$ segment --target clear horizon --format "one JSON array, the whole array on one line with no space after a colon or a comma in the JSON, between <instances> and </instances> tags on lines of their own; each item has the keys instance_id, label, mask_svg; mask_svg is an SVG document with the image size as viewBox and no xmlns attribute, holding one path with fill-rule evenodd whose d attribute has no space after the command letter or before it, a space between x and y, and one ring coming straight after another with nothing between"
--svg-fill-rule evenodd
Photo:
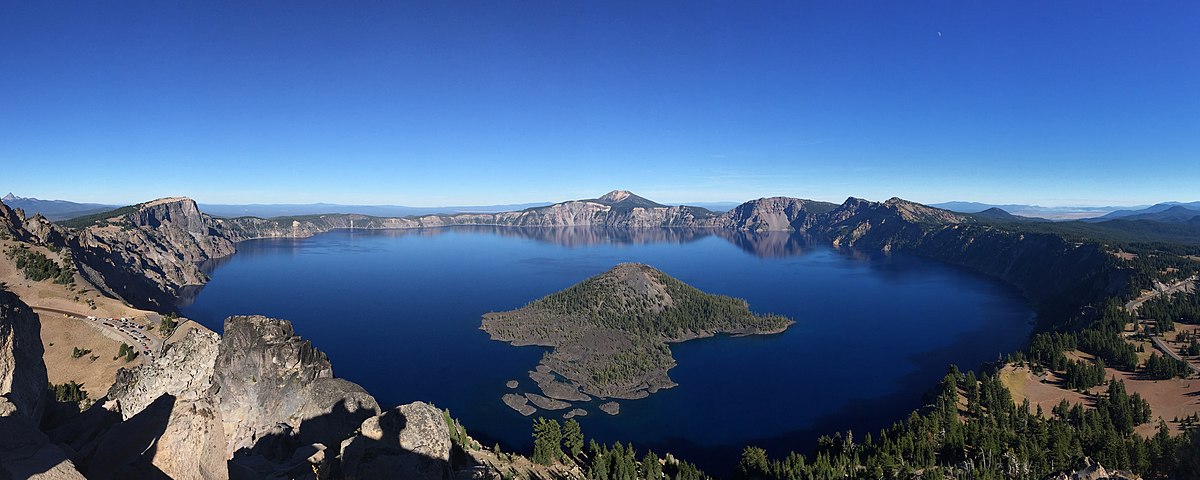
<instances>
[{"instance_id":1,"label":"clear horizon","mask_svg":"<svg viewBox=\"0 0 1200 480\"><path fill-rule=\"evenodd\" d=\"M973 4L949 2L742 5L711 2L614 3L593 4L534 1L515 5L503 2L336 5L314 2L80 4L48 1L0 7L0 105L0 160L6 172L0 191L30 197L122 205L176 195L211 204L336 204L428 206L516 204L590 198L621 188L662 203L735 202L780 195L841 203L848 195L880 201L895 196L927 204L954 201L1047 206L1128 206L1195 200L1200 172L1200 59L1187 46L1200 44L1200 4L1182 1L1135 4L1086 2Z\"/></svg>"}]
</instances>

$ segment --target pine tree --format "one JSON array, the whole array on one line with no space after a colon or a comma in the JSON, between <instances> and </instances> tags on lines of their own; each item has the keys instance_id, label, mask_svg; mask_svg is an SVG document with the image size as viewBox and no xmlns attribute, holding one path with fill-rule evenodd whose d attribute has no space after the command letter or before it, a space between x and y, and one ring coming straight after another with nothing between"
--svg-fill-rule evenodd
<instances>
[{"instance_id":1,"label":"pine tree","mask_svg":"<svg viewBox=\"0 0 1200 480\"><path fill-rule=\"evenodd\" d=\"M563 436L560 424L554 419L549 420L539 417L534 422L534 443L533 462L543 465L551 465L559 461L562 456L561 445Z\"/></svg>"},{"instance_id":2,"label":"pine tree","mask_svg":"<svg viewBox=\"0 0 1200 480\"><path fill-rule=\"evenodd\" d=\"M563 445L570 456L577 459L582 453L584 445L584 438L582 433L580 424L574 419L568 419L563 426Z\"/></svg>"},{"instance_id":3,"label":"pine tree","mask_svg":"<svg viewBox=\"0 0 1200 480\"><path fill-rule=\"evenodd\" d=\"M662 478L663 474L663 470L659 460L658 456L651 451L648 451L642 460L642 471L646 480L658 480Z\"/></svg>"}]
</instances>

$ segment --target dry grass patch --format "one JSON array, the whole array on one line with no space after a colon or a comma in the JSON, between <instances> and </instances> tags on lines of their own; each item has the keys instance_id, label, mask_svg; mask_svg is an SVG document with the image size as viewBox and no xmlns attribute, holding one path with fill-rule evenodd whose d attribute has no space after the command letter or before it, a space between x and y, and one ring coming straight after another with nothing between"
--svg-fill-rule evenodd
<instances>
[{"instance_id":1,"label":"dry grass patch","mask_svg":"<svg viewBox=\"0 0 1200 480\"><path fill-rule=\"evenodd\" d=\"M96 327L82 320L70 318L60 314L40 313L42 327L41 334L45 352L44 357L50 383L58 384L74 381L81 384L93 399L103 396L114 381L116 372L119 368L139 365L144 360L140 356L130 363L121 358L113 361L122 343L106 336ZM72 358L75 347L92 351L78 358Z\"/></svg>"},{"instance_id":2,"label":"dry grass patch","mask_svg":"<svg viewBox=\"0 0 1200 480\"><path fill-rule=\"evenodd\" d=\"M1009 389L1012 394L1014 402L1019 405L1027 398L1034 413L1040 405L1044 417L1049 417L1054 406L1065 400L1072 404L1078 404L1091 405L1091 400L1084 394L1060 387L1062 381L1052 372L1046 371L1041 376L1034 374L1028 367L1022 366L1007 365L999 373L1001 382Z\"/></svg>"}]
</instances>

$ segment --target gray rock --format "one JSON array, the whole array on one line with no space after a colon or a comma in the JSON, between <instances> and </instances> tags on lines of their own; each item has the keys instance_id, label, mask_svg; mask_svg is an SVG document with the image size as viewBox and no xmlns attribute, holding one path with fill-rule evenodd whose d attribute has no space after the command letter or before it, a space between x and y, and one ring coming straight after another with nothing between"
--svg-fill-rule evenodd
<instances>
[{"instance_id":1,"label":"gray rock","mask_svg":"<svg viewBox=\"0 0 1200 480\"><path fill-rule=\"evenodd\" d=\"M506 382L506 387L510 389L514 389L518 387L519 386L519 382L515 380L510 380Z\"/></svg>"},{"instance_id":2,"label":"gray rock","mask_svg":"<svg viewBox=\"0 0 1200 480\"><path fill-rule=\"evenodd\" d=\"M531 415L538 410L534 407L529 405L528 400L525 396L511 393L502 396L501 399L506 405L525 416Z\"/></svg>"},{"instance_id":3,"label":"gray rock","mask_svg":"<svg viewBox=\"0 0 1200 480\"><path fill-rule=\"evenodd\" d=\"M116 379L107 396L110 400L118 402L122 419L126 420L139 413L162 395L168 394L180 401L196 401L212 397L214 368L220 342L219 335L205 329L190 329L181 340L168 346L164 354L147 363L133 369L122 369L118 371Z\"/></svg>"},{"instance_id":4,"label":"gray rock","mask_svg":"<svg viewBox=\"0 0 1200 480\"><path fill-rule=\"evenodd\" d=\"M287 321L254 316L250 317L231 317L227 319L215 366L214 381L219 393L221 415L224 421L228 456L242 449L279 450L279 454L290 454L289 443L336 445L353 433L365 419L378 414L379 407L375 399L357 384L333 377L333 371L325 354L294 334L292 324Z\"/></svg>"},{"instance_id":5,"label":"gray rock","mask_svg":"<svg viewBox=\"0 0 1200 480\"><path fill-rule=\"evenodd\" d=\"M575 408L564 414L563 417L565 419L570 419L577 416L585 416L589 414L585 409Z\"/></svg>"},{"instance_id":6,"label":"gray rock","mask_svg":"<svg viewBox=\"0 0 1200 480\"><path fill-rule=\"evenodd\" d=\"M36 426L41 420L48 392L47 388L48 380L46 368L43 359L44 348L40 336L40 321L37 315L13 293L0 289L0 396L7 398L11 411L7 415L16 415L24 418Z\"/></svg>"},{"instance_id":7,"label":"gray rock","mask_svg":"<svg viewBox=\"0 0 1200 480\"><path fill-rule=\"evenodd\" d=\"M547 410L561 410L571 407L571 404L567 402L532 393L526 393L525 396L528 400L539 408Z\"/></svg>"},{"instance_id":8,"label":"gray rock","mask_svg":"<svg viewBox=\"0 0 1200 480\"><path fill-rule=\"evenodd\" d=\"M161 396L134 416L108 429L99 440L85 462L84 471L90 479L148 478L163 474L174 479L224 479L229 477L224 452L225 439L219 413L210 400L178 401L168 394Z\"/></svg>"},{"instance_id":9,"label":"gray rock","mask_svg":"<svg viewBox=\"0 0 1200 480\"><path fill-rule=\"evenodd\" d=\"M400 406L364 421L361 426L361 434L342 443L341 472L344 479L388 479L392 478L441 480L449 474L449 463L452 444L449 434L449 429L441 412L429 404L417 402Z\"/></svg>"},{"instance_id":10,"label":"gray rock","mask_svg":"<svg viewBox=\"0 0 1200 480\"><path fill-rule=\"evenodd\" d=\"M615 402L607 402L599 405L598 408L604 412L610 415L617 415L620 411L620 407L619 403Z\"/></svg>"}]
</instances>

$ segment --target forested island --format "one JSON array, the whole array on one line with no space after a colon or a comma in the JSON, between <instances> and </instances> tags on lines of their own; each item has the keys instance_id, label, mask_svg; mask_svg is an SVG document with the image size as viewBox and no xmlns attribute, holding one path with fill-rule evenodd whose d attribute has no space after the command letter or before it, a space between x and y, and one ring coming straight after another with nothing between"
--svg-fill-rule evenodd
<instances>
[{"instance_id":1,"label":"forested island","mask_svg":"<svg viewBox=\"0 0 1200 480\"><path fill-rule=\"evenodd\" d=\"M720 334L743 335L780 333L795 322L779 315L763 315L752 313L743 299L705 293L645 264L622 263L603 273L513 311L484 314L482 328L494 339L520 346L533 345L552 347L530 376L548 398L566 401L588 401L592 398L637 399L676 385L667 374L676 363L667 344Z\"/></svg>"}]
</instances>

